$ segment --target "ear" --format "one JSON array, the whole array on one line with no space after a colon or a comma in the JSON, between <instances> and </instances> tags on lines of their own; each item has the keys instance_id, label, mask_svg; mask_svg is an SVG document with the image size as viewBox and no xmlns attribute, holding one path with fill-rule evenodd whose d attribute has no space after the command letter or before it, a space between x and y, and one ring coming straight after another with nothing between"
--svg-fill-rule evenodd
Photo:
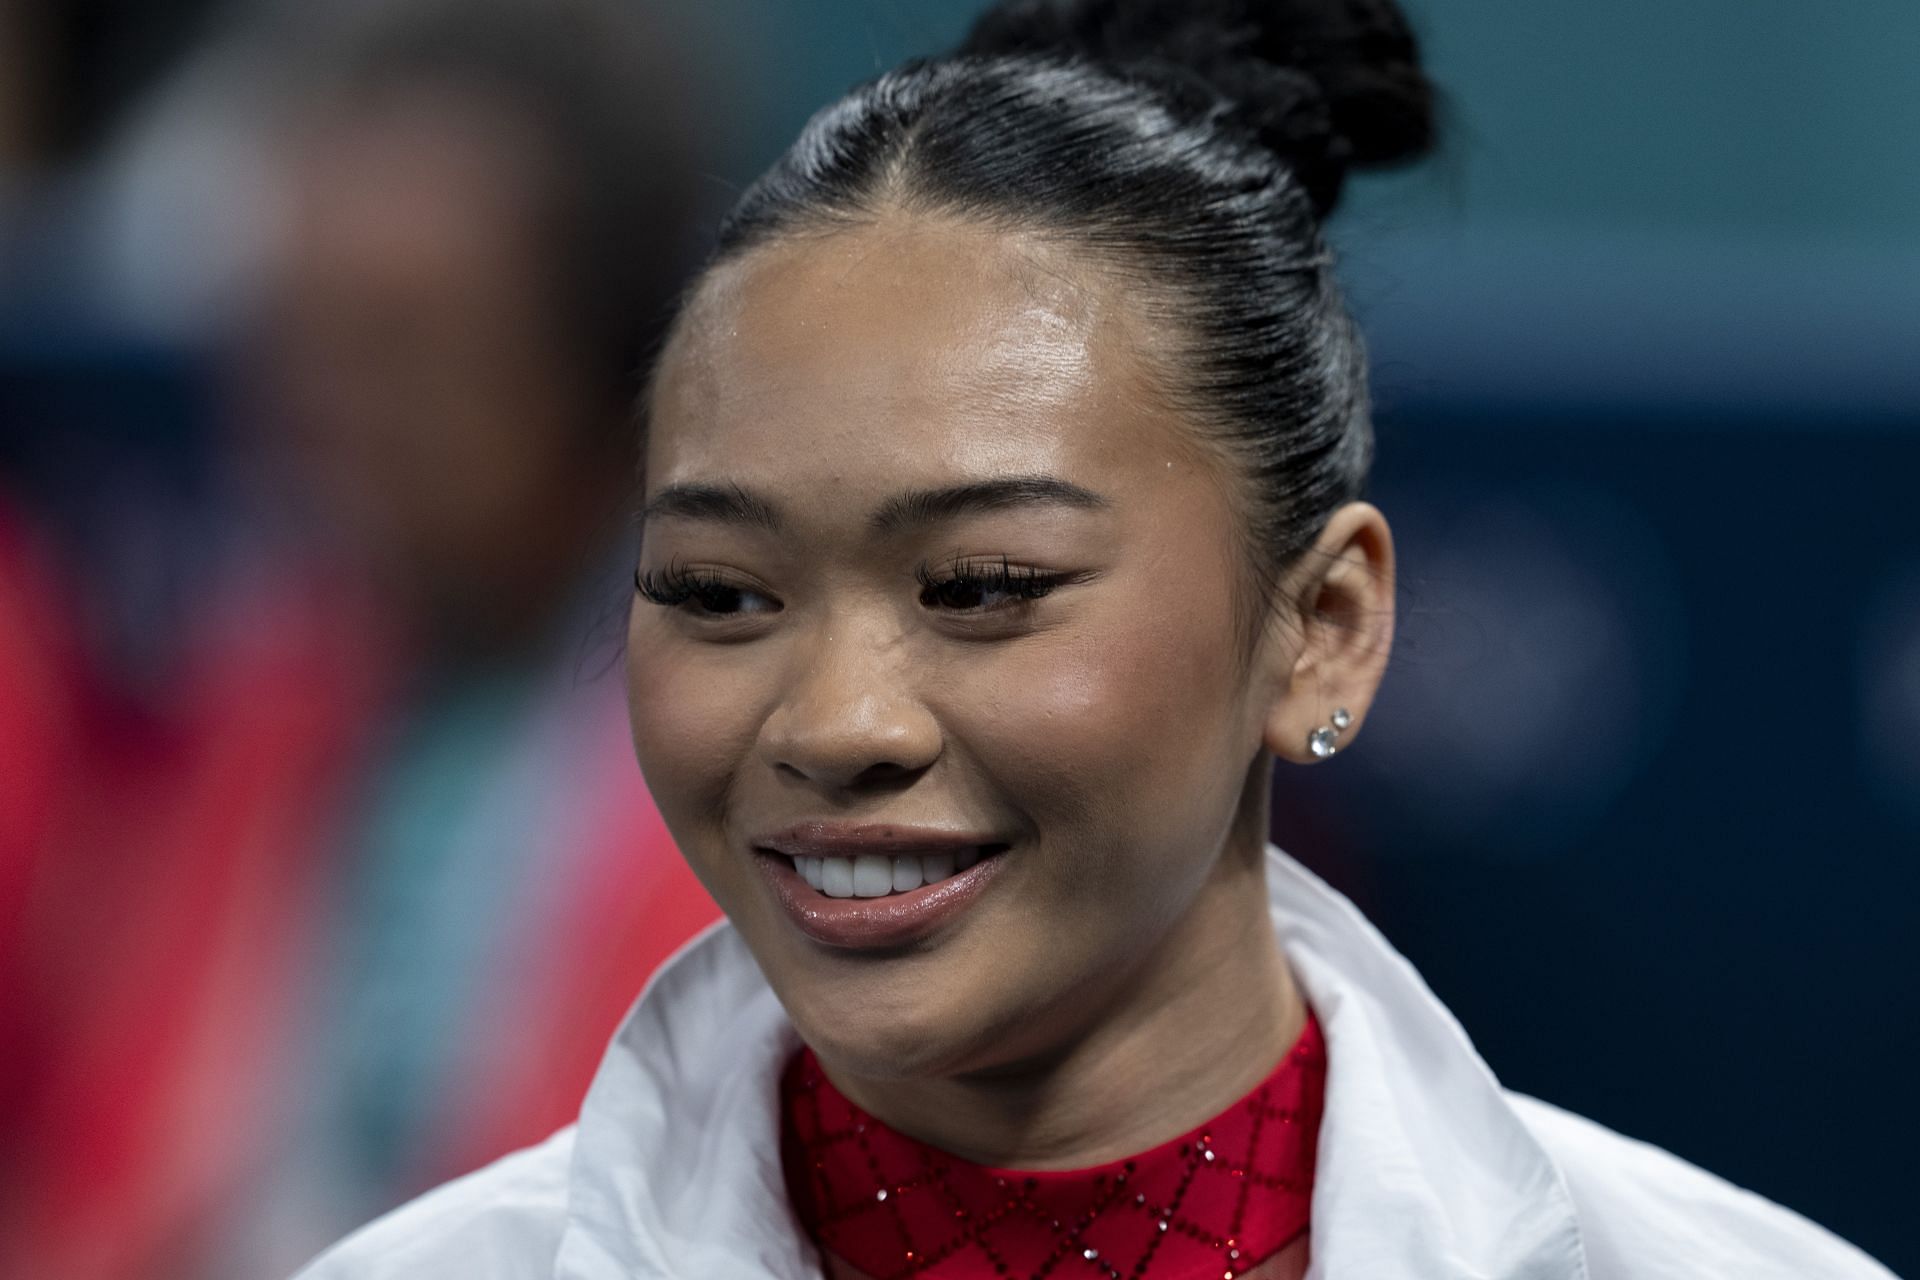
<instances>
[{"instance_id":1,"label":"ear","mask_svg":"<svg viewBox=\"0 0 1920 1280\"><path fill-rule=\"evenodd\" d=\"M1273 628L1290 636L1291 643L1270 645L1270 699L1265 723L1264 746L1277 757L1296 763L1312 763L1321 758L1310 749L1309 735L1321 727L1333 728L1336 710L1345 709L1350 720L1334 739L1336 749L1349 746L1363 724L1385 670L1393 636L1395 563L1391 532L1382 513L1370 504L1355 502L1337 509L1316 541L1286 577L1274 608L1287 616L1273 619Z\"/></svg>"}]
</instances>

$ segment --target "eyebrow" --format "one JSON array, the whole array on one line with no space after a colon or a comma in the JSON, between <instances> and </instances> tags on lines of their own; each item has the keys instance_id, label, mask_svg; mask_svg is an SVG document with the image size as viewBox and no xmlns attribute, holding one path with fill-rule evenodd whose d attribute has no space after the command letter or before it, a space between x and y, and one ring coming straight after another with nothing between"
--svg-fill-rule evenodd
<instances>
[{"instance_id":1,"label":"eyebrow","mask_svg":"<svg viewBox=\"0 0 1920 1280\"><path fill-rule=\"evenodd\" d=\"M885 501L870 519L876 532L894 532L907 525L935 522L978 513L1022 507L1060 505L1086 510L1100 510L1110 505L1104 496L1054 476L1030 475L997 478L930 489L908 491Z\"/></svg>"},{"instance_id":2,"label":"eyebrow","mask_svg":"<svg viewBox=\"0 0 1920 1280\"><path fill-rule=\"evenodd\" d=\"M642 512L642 524L657 518L674 518L746 525L776 531L782 526L779 514L770 503L735 484L680 483L667 486L647 502Z\"/></svg>"},{"instance_id":3,"label":"eyebrow","mask_svg":"<svg viewBox=\"0 0 1920 1280\"><path fill-rule=\"evenodd\" d=\"M1101 510L1110 505L1106 497L1078 485L1047 474L1003 477L901 493L882 503L869 520L876 532L891 533L911 525L931 523L984 512L1036 506L1065 506L1086 510ZM641 516L643 523L658 518L675 518L751 526L778 532L783 522L776 506L737 484L679 483L666 486L645 504Z\"/></svg>"}]
</instances>

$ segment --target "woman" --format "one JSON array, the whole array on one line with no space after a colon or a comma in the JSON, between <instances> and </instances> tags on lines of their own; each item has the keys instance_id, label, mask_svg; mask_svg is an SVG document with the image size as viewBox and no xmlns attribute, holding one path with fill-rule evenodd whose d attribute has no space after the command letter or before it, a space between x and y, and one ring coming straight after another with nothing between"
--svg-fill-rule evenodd
<instances>
[{"instance_id":1,"label":"woman","mask_svg":"<svg viewBox=\"0 0 1920 1280\"><path fill-rule=\"evenodd\" d=\"M398 1211L321 1259L309 1276L612 1277L1395 1277L1886 1276L1871 1260L1811 1224L1652 1149L1499 1087L1450 1016L1352 906L1264 841L1272 762L1307 766L1353 744L1390 648L1394 554L1385 518L1358 498L1371 450L1361 346L1335 290L1319 229L1351 165L1412 159L1430 140L1429 93L1404 22L1388 3L1015 3L988 13L956 56L895 70L827 109L736 208L658 363L646 408L644 535L629 639L630 710L639 761L678 845L729 917L657 976L611 1047L576 1126Z\"/></svg>"}]
</instances>

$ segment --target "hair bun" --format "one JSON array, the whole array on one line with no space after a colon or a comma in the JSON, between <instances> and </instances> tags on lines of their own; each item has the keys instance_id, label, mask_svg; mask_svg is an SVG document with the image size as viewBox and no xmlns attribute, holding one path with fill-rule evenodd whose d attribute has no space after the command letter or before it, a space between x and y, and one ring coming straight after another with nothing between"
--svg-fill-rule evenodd
<instances>
[{"instance_id":1,"label":"hair bun","mask_svg":"<svg viewBox=\"0 0 1920 1280\"><path fill-rule=\"evenodd\" d=\"M1394 0L1003 0L979 19L959 53L983 56L1022 54L1080 57L1151 76L1172 88L1176 99L1209 99L1207 110L1226 102L1229 114L1287 161L1323 216L1335 207L1348 169L1413 160L1427 153L1433 142L1433 92L1419 64L1417 42Z\"/></svg>"}]
</instances>

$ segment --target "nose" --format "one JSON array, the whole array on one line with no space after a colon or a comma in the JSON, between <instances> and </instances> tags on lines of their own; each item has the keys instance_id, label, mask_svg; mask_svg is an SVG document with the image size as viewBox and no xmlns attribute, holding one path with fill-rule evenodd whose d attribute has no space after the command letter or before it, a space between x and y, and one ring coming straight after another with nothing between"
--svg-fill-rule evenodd
<instances>
[{"instance_id":1,"label":"nose","mask_svg":"<svg viewBox=\"0 0 1920 1280\"><path fill-rule=\"evenodd\" d=\"M826 635L798 660L783 698L763 725L762 755L780 773L806 781L827 792L904 786L925 772L940 755L942 740L938 722L911 687L909 666L891 641L842 628L838 634Z\"/></svg>"}]
</instances>

